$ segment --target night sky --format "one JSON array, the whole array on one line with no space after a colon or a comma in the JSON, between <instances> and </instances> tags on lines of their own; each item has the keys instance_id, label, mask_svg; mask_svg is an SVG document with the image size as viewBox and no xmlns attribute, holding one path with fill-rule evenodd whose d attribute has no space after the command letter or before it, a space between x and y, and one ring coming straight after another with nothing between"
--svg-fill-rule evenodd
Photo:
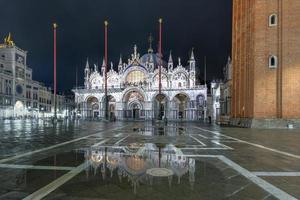
<instances>
[{"instance_id":1,"label":"night sky","mask_svg":"<svg viewBox=\"0 0 300 200\"><path fill-rule=\"evenodd\" d=\"M190 50L193 46L198 67L197 72L203 80L203 58L207 55L207 79L217 79L223 76L222 69L231 53L231 0L151 0L147 1L141 0L84 0L80 1L70 0L0 0L0 35L1 41L10 31L17 46L29 52L27 63L33 70L33 79L44 82L48 87L53 85L53 37L52 22L58 22L58 73L58 90L62 91L73 88L75 84L76 66L78 70L78 85L83 85L83 70L88 56L90 64L95 63L101 66L104 53L104 40L103 23L104 19L109 19L109 48L108 52L109 62L113 62L116 68L121 53L125 62L133 50L133 45L137 44L139 53L143 55L148 50L148 36L151 32L154 38L153 46L155 51L157 50L158 36L158 18L163 17L163 50L164 58L168 59L169 51L172 50L173 58L177 62L177 56L181 57L183 63L186 64Z\"/></svg>"}]
</instances>

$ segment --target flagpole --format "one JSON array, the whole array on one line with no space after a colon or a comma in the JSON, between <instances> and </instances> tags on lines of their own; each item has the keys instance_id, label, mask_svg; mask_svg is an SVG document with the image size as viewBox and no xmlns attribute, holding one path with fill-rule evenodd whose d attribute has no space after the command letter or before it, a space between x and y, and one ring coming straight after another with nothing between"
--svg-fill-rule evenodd
<instances>
[{"instance_id":1,"label":"flagpole","mask_svg":"<svg viewBox=\"0 0 300 200\"><path fill-rule=\"evenodd\" d=\"M162 58L162 18L159 18L159 60L160 58L159 67L159 94L161 94L162 83L161 82L161 74Z\"/></svg>"},{"instance_id":2,"label":"flagpole","mask_svg":"<svg viewBox=\"0 0 300 200\"><path fill-rule=\"evenodd\" d=\"M78 68L76 65L76 81L75 79L76 83L75 82L76 86L76 90L75 90L77 94L78 88ZM76 110L75 115L75 119L77 119L78 105L77 99L76 98L76 94L75 96L75 112Z\"/></svg>"},{"instance_id":3,"label":"flagpole","mask_svg":"<svg viewBox=\"0 0 300 200\"><path fill-rule=\"evenodd\" d=\"M205 82L207 82L206 77L206 56L204 56L204 77L205 87L207 83Z\"/></svg>"},{"instance_id":4,"label":"flagpole","mask_svg":"<svg viewBox=\"0 0 300 200\"><path fill-rule=\"evenodd\" d=\"M207 94L207 85L206 80L207 82L206 77L206 62L207 64L206 60L206 56L204 56L204 80L206 92ZM204 121L206 121L207 115L207 100L205 101L204 114Z\"/></svg>"},{"instance_id":5,"label":"flagpole","mask_svg":"<svg viewBox=\"0 0 300 200\"><path fill-rule=\"evenodd\" d=\"M57 27L58 27L56 23L53 23L53 27L54 39L54 119L58 118L57 117L56 106L56 101L57 85L56 69L57 62L56 64L56 47L57 49L56 44L56 31Z\"/></svg>"},{"instance_id":6,"label":"flagpole","mask_svg":"<svg viewBox=\"0 0 300 200\"><path fill-rule=\"evenodd\" d=\"M108 46L107 34L108 22L106 19L104 22L105 28L104 26L105 30L105 119L108 120L108 99L107 78L107 70L108 66L107 68L108 62L108 54L107 50Z\"/></svg>"}]
</instances>

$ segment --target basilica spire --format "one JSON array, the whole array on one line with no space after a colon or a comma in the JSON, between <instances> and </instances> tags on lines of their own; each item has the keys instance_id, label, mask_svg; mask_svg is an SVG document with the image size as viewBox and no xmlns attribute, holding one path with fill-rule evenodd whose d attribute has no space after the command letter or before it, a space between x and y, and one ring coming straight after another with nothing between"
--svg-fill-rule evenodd
<instances>
[{"instance_id":1,"label":"basilica spire","mask_svg":"<svg viewBox=\"0 0 300 200\"><path fill-rule=\"evenodd\" d=\"M194 48L192 48L190 57L190 61L195 60L194 53L193 49L194 51Z\"/></svg>"},{"instance_id":2,"label":"basilica spire","mask_svg":"<svg viewBox=\"0 0 300 200\"><path fill-rule=\"evenodd\" d=\"M106 66L105 58L103 58L103 61L101 71L102 75L104 75Z\"/></svg>"},{"instance_id":3,"label":"basilica spire","mask_svg":"<svg viewBox=\"0 0 300 200\"><path fill-rule=\"evenodd\" d=\"M105 67L106 65L105 59L103 57L102 67Z\"/></svg>"},{"instance_id":4,"label":"basilica spire","mask_svg":"<svg viewBox=\"0 0 300 200\"><path fill-rule=\"evenodd\" d=\"M89 71L89 62L87 57L85 68L85 71Z\"/></svg>"},{"instance_id":5,"label":"basilica spire","mask_svg":"<svg viewBox=\"0 0 300 200\"><path fill-rule=\"evenodd\" d=\"M85 82L84 83L87 88L88 84L88 81L90 73L90 69L89 65L88 58L87 59L84 71L85 75L85 78L84 76Z\"/></svg>"},{"instance_id":6,"label":"basilica spire","mask_svg":"<svg viewBox=\"0 0 300 200\"><path fill-rule=\"evenodd\" d=\"M181 62L181 58L179 56L178 58L178 66L182 66Z\"/></svg>"},{"instance_id":7,"label":"basilica spire","mask_svg":"<svg viewBox=\"0 0 300 200\"><path fill-rule=\"evenodd\" d=\"M111 64L111 66L110 70L113 71L113 62L109 63Z\"/></svg>"},{"instance_id":8,"label":"basilica spire","mask_svg":"<svg viewBox=\"0 0 300 200\"><path fill-rule=\"evenodd\" d=\"M189 70L191 71L195 71L195 59L193 49L192 47L190 58L189 61Z\"/></svg>"},{"instance_id":9,"label":"basilica spire","mask_svg":"<svg viewBox=\"0 0 300 200\"><path fill-rule=\"evenodd\" d=\"M122 59L122 55L120 55L118 67L118 72L120 73L122 70L123 63Z\"/></svg>"},{"instance_id":10,"label":"basilica spire","mask_svg":"<svg viewBox=\"0 0 300 200\"><path fill-rule=\"evenodd\" d=\"M94 64L94 71L97 72L98 70L98 68L96 64Z\"/></svg>"},{"instance_id":11,"label":"basilica spire","mask_svg":"<svg viewBox=\"0 0 300 200\"><path fill-rule=\"evenodd\" d=\"M90 70L88 59L87 57L87 59L84 71L85 73L85 77L87 78L89 76Z\"/></svg>"},{"instance_id":12,"label":"basilica spire","mask_svg":"<svg viewBox=\"0 0 300 200\"><path fill-rule=\"evenodd\" d=\"M168 70L169 72L173 70L173 63L172 52L170 51L168 63Z\"/></svg>"},{"instance_id":13,"label":"basilica spire","mask_svg":"<svg viewBox=\"0 0 300 200\"><path fill-rule=\"evenodd\" d=\"M172 55L172 51L170 51L168 63L173 63Z\"/></svg>"},{"instance_id":14,"label":"basilica spire","mask_svg":"<svg viewBox=\"0 0 300 200\"><path fill-rule=\"evenodd\" d=\"M134 54L136 58L137 55L137 45L135 43L134 48Z\"/></svg>"}]
</instances>

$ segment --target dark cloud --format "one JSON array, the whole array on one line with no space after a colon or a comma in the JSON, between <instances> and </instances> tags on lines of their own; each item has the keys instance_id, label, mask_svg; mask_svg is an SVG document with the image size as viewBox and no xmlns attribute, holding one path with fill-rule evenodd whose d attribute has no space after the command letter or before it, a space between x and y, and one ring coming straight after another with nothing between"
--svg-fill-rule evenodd
<instances>
[{"instance_id":1,"label":"dark cloud","mask_svg":"<svg viewBox=\"0 0 300 200\"><path fill-rule=\"evenodd\" d=\"M1 11L0 16L0 37L4 38L7 33L11 32L18 47L28 51L28 65L33 68L34 79L45 82L48 86L52 86L52 59L53 55L52 28L51 23L55 21L59 24L58 33L58 84L59 90L71 89L75 84L75 70L78 66L79 78L79 83L83 84L83 69L87 56L93 64L97 62L100 66L103 56L103 23L104 19L109 19L109 60L117 64L120 53L126 60L133 50L133 45L137 44L141 54L146 52L148 45L147 38L150 31L155 39L153 47L156 47L158 32L158 18L163 16L163 47L164 57L168 56L169 50L172 50L174 56L180 56L183 62L187 62L189 50L194 47L199 68L197 70L203 74L203 58L206 54L208 62L207 73L208 78L218 78L222 76L222 67L225 63L230 52L231 46L231 0L153 0L149 1L137 0L87 0L83 1L67 0L51 0L46 1L36 0L0 0Z\"/></svg>"}]
</instances>

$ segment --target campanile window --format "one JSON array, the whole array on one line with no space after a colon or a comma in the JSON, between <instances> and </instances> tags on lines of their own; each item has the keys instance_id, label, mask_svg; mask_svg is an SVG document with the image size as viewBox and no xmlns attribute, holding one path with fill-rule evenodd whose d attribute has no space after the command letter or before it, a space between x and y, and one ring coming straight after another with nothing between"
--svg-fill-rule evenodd
<instances>
[{"instance_id":1,"label":"campanile window","mask_svg":"<svg viewBox=\"0 0 300 200\"><path fill-rule=\"evenodd\" d=\"M269 24L270 28L272 26L277 26L277 20L278 22L277 15L275 14L273 14L269 16Z\"/></svg>"},{"instance_id":2,"label":"campanile window","mask_svg":"<svg viewBox=\"0 0 300 200\"><path fill-rule=\"evenodd\" d=\"M278 60L276 56L272 55L269 57L269 68L277 68L277 67L278 63L277 65L278 61Z\"/></svg>"}]
</instances>

